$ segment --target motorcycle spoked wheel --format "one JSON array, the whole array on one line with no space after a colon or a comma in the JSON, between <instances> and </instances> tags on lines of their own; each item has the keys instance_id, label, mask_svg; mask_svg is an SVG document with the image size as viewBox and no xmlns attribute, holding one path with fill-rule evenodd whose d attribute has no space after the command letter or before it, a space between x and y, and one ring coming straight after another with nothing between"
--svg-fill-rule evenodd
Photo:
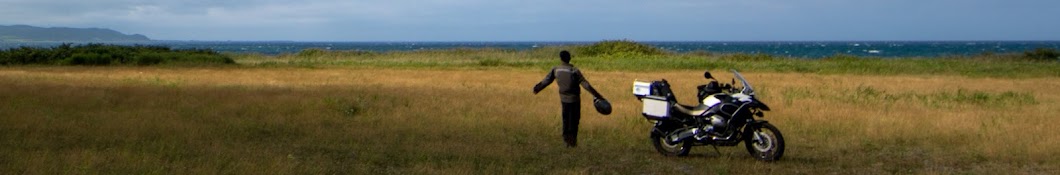
<instances>
[{"instance_id":1,"label":"motorcycle spoked wheel","mask_svg":"<svg viewBox=\"0 0 1060 175\"><path fill-rule=\"evenodd\" d=\"M753 128L745 130L744 136L745 140L745 146L751 156L759 160L768 162L778 160L782 157L784 150L784 140L780 131L774 126L768 123L764 123L760 125L748 126Z\"/></svg>"},{"instance_id":2,"label":"motorcycle spoked wheel","mask_svg":"<svg viewBox=\"0 0 1060 175\"><path fill-rule=\"evenodd\" d=\"M667 141L667 137L658 135L653 135L651 138L654 146L658 152L666 156L687 156L691 150L692 144L690 141L683 141L676 143L671 144Z\"/></svg>"}]
</instances>

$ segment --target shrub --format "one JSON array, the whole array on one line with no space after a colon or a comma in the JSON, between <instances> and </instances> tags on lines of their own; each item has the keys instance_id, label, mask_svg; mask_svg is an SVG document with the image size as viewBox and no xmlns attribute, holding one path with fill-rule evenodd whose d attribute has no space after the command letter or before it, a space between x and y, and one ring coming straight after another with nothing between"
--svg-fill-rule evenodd
<instances>
[{"instance_id":1,"label":"shrub","mask_svg":"<svg viewBox=\"0 0 1060 175\"><path fill-rule=\"evenodd\" d=\"M1050 48L1036 48L1036 49L1029 51L1025 51L1024 54L1025 57L1030 59L1037 60L1060 60L1060 52L1054 49Z\"/></svg>"},{"instance_id":2,"label":"shrub","mask_svg":"<svg viewBox=\"0 0 1060 175\"><path fill-rule=\"evenodd\" d=\"M183 63L204 64L235 64L234 60L226 56L222 55L199 54L191 55L186 57L179 62ZM179 54L175 56L180 56ZM169 53L172 54L174 53ZM174 59L169 59L172 60Z\"/></svg>"},{"instance_id":3,"label":"shrub","mask_svg":"<svg viewBox=\"0 0 1060 175\"><path fill-rule=\"evenodd\" d=\"M129 46L94 44L76 45L66 44L51 48L41 48L23 47L4 50L0 50L0 65L48 64L69 65L144 65L167 64L173 63L180 64L186 63L201 64L233 64L234 60L227 56L208 49L175 50L162 46Z\"/></svg>"},{"instance_id":4,"label":"shrub","mask_svg":"<svg viewBox=\"0 0 1060 175\"><path fill-rule=\"evenodd\" d=\"M140 54L134 57L130 60L129 59L129 64L142 65L153 65L162 63L165 60L172 59L169 54L159 53L143 53L145 54Z\"/></svg>"},{"instance_id":5,"label":"shrub","mask_svg":"<svg viewBox=\"0 0 1060 175\"><path fill-rule=\"evenodd\" d=\"M324 55L327 51L317 48L307 48L309 49L304 49L297 53L297 56L300 57L307 58L316 57Z\"/></svg>"},{"instance_id":6,"label":"shrub","mask_svg":"<svg viewBox=\"0 0 1060 175\"><path fill-rule=\"evenodd\" d=\"M109 55L93 53L76 53L71 56L61 61L60 64L69 65L107 65L111 63L113 56Z\"/></svg>"},{"instance_id":7,"label":"shrub","mask_svg":"<svg viewBox=\"0 0 1060 175\"><path fill-rule=\"evenodd\" d=\"M656 47L627 40L606 40L589 45L576 47L574 51L583 56L600 56L623 55L625 56L630 55L663 55L667 53Z\"/></svg>"}]
</instances>

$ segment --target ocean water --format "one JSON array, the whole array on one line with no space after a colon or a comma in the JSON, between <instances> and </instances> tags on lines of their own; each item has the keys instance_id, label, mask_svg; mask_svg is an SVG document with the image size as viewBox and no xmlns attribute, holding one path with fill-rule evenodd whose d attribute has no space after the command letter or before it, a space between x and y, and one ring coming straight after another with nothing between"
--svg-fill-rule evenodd
<instances>
[{"instance_id":1,"label":"ocean water","mask_svg":"<svg viewBox=\"0 0 1060 175\"><path fill-rule=\"evenodd\" d=\"M757 41L706 41L702 42L640 42L675 52L684 52L703 51L713 53L755 53L804 58L818 58L841 54L876 57L931 57L955 55L973 55L985 53L1002 53L1021 52L1038 48L1050 48L1060 50L1060 41L777 41L773 42ZM210 49L222 52L251 53L258 53L271 55L293 53L309 48L316 48L330 50L354 50L379 52L463 48L495 48L521 50L550 46L589 44L593 42L295 42L273 41L155 41L151 42L108 43L124 45L162 45L177 49ZM45 42L27 43L0 42L0 49L4 49L27 46L32 47L51 47L62 43L49 43Z\"/></svg>"}]
</instances>

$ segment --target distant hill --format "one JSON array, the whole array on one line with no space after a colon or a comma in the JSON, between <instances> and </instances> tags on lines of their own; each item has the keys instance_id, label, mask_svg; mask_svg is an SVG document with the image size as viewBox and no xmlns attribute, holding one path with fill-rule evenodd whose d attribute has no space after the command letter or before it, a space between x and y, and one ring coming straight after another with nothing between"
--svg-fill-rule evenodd
<instances>
[{"instance_id":1,"label":"distant hill","mask_svg":"<svg viewBox=\"0 0 1060 175\"><path fill-rule=\"evenodd\" d=\"M97 42L120 41L151 41L148 37L139 34L127 35L111 29L95 28L78 28L56 27L46 28L24 25L14 25L10 26L0 25L0 41L19 42L38 42L42 41L65 42Z\"/></svg>"}]
</instances>

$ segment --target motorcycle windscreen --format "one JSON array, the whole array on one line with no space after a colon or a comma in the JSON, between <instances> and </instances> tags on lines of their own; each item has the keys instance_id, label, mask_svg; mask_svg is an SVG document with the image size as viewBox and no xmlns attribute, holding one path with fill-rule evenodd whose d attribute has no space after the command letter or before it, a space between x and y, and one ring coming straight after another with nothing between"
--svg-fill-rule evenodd
<instances>
[{"instance_id":1,"label":"motorcycle windscreen","mask_svg":"<svg viewBox=\"0 0 1060 175\"><path fill-rule=\"evenodd\" d=\"M753 89L747 80L738 72L734 69L731 69L731 70L734 74L735 78L739 79L739 80L742 84L744 86L742 90L741 89L741 93L748 94L753 94Z\"/></svg>"}]
</instances>

